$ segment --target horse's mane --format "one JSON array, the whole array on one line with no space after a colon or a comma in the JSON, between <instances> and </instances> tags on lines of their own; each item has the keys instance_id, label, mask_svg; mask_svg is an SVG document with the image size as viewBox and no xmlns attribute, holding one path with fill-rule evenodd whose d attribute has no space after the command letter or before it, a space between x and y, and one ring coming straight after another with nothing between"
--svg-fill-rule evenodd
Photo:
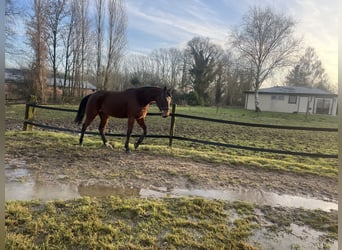
<instances>
[{"instance_id":1,"label":"horse's mane","mask_svg":"<svg viewBox=\"0 0 342 250\"><path fill-rule=\"evenodd\" d=\"M161 88L160 87L146 86L145 87L135 88L132 89L136 91L136 93L137 99L140 105L145 106L155 99L156 95L159 95L160 93ZM154 92L151 92L156 90L160 90L156 93L152 93Z\"/></svg>"}]
</instances>

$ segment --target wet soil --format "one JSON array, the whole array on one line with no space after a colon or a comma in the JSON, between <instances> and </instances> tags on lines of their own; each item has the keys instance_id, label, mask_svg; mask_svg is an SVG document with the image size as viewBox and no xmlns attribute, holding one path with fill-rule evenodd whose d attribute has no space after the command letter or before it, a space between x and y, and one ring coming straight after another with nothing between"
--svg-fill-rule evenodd
<instances>
[{"instance_id":1,"label":"wet soil","mask_svg":"<svg viewBox=\"0 0 342 250\"><path fill-rule=\"evenodd\" d=\"M94 148L80 147L75 144L73 149L68 151L54 147L52 142L51 148L43 150L35 146L15 148L5 141L5 163L11 167L19 167L15 162L25 162L25 168L29 170L30 174L38 178L41 182L54 183L68 183L87 186L97 184L120 188L144 188L159 187L189 189L241 190L241 188L254 189L269 192L315 198L327 201L337 202L337 178L320 176L313 174L276 170L265 169L247 166L235 166L227 164L218 164L188 159L157 155L148 151L138 150L128 154L119 149L112 150L105 147ZM6 130L22 130L22 123L17 120L5 119ZM35 142L27 142L33 144Z\"/></svg>"},{"instance_id":2,"label":"wet soil","mask_svg":"<svg viewBox=\"0 0 342 250\"><path fill-rule=\"evenodd\" d=\"M81 148L75 144L74 151L67 152L57 149L37 150L34 146L20 149L8 147L5 156L5 163L12 168L20 167L20 162L24 162L25 167L35 179L41 182L56 183L68 183L87 186L97 184L120 188L139 188L164 187L168 189L176 188L193 189L237 190L242 188L263 190L262 191L316 198L327 201L337 201L337 179L310 174L302 174L284 171L268 170L252 167L217 164L164 156L160 156L144 151L135 151L130 154L104 147L96 148Z\"/></svg>"},{"instance_id":3,"label":"wet soil","mask_svg":"<svg viewBox=\"0 0 342 250\"><path fill-rule=\"evenodd\" d=\"M297 196L337 203L337 178L319 176L314 174L301 173L279 170L273 170L240 165L220 164L161 155L143 150L134 151L130 154L126 154L123 149L116 148L112 150L105 147L92 148L75 145L67 150L55 146L52 140L51 146L42 151L40 146L35 147L35 141L28 141L30 146L23 144L13 144L5 140L5 178L6 188L19 183L36 194L42 192L54 196L72 195L72 197L93 194L98 197L104 194L115 192L117 196L127 197L139 195L143 197L142 190L147 192L149 197L151 190L156 191L157 195L162 197L165 192L191 190L221 190L225 194L226 190L235 190L239 192L243 190L255 190L257 195L269 192L285 196ZM285 232L278 229L273 232L270 224L267 220L249 241L258 241L261 248L270 249L298 249L302 247L306 249L329 249L321 238L324 234L302 225L292 224L290 229L286 228ZM6 119L6 130L22 130L22 123ZM293 218L290 208L284 208L286 212L283 218ZM331 240L330 249L337 249L337 240ZM44 187L44 191L36 188L40 186ZM15 192L16 197L20 199L18 192ZM337 213L333 210L332 215ZM30 182L34 180L34 185Z\"/></svg>"}]
</instances>

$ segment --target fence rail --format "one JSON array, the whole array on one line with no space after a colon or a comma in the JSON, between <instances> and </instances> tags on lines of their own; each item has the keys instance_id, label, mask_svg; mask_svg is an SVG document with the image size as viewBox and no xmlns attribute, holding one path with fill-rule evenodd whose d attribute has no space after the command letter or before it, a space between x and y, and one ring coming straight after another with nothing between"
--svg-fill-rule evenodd
<instances>
[{"instance_id":1,"label":"fence rail","mask_svg":"<svg viewBox=\"0 0 342 250\"><path fill-rule=\"evenodd\" d=\"M169 145L171 148L173 140L178 140L210 145L231 148L253 151L265 152L281 154L322 158L338 158L338 154L325 154L317 153L299 152L283 150L272 149L251 147L211 141L202 140L178 136L174 135L175 117L180 117L188 119L193 119L211 122L241 126L259 127L276 129L299 130L314 131L337 132L338 128L322 128L310 127L288 126L261 124L240 122L193 116L189 115L179 114L176 113L176 107L174 104L172 108L170 131L169 135L148 135L145 137L154 138L162 138L169 139ZM38 108L66 112L77 112L77 110L40 105L35 104L33 99L32 103L27 103L26 107L24 123L24 130L30 130L34 126L50 130L54 130L73 133L80 133L80 130L76 130L45 125L34 122L34 118L35 108ZM109 136L120 137L125 137L125 134L121 134L105 133ZM161 115L159 113L148 113L149 116ZM97 132L93 132L89 131L85 134L100 134ZM137 137L141 135L131 135Z\"/></svg>"},{"instance_id":2,"label":"fence rail","mask_svg":"<svg viewBox=\"0 0 342 250\"><path fill-rule=\"evenodd\" d=\"M317 131L332 132L336 132L339 130L336 128L327 128L307 127L293 126L273 125L267 124L249 123L233 121L223 120L210 118L200 117L188 115L180 114L176 114L177 117L181 117L185 118L194 119L212 122L219 123L244 126L255 127L270 128L279 129L296 130Z\"/></svg>"}]
</instances>

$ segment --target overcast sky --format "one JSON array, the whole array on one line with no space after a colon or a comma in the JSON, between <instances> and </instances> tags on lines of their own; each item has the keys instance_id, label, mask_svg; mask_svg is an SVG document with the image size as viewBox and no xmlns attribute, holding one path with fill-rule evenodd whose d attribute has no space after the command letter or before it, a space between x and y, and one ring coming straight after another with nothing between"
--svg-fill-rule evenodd
<instances>
[{"instance_id":1,"label":"overcast sky","mask_svg":"<svg viewBox=\"0 0 342 250\"><path fill-rule=\"evenodd\" d=\"M337 84L338 52L338 34L337 30L338 16L338 0L234 0L124 0L126 6L128 22L127 31L128 49L128 53L148 54L154 49L175 47L180 48L184 48L187 42L195 36L200 36L209 37L211 41L222 46L225 50L227 43L229 31L241 23L242 17L248 10L249 6L269 6L277 12L291 17L297 22L296 27L296 35L304 39L304 48L310 46L314 48L329 76L330 81ZM24 27L19 22L18 29L24 34ZM20 0L26 5L32 2L32 0Z\"/></svg>"}]
</instances>

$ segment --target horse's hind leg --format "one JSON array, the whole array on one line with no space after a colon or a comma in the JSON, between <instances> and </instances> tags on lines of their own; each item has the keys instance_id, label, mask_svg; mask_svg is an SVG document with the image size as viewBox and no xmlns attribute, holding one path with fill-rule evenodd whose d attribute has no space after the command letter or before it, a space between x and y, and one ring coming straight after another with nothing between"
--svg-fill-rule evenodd
<instances>
[{"instance_id":1,"label":"horse's hind leg","mask_svg":"<svg viewBox=\"0 0 342 250\"><path fill-rule=\"evenodd\" d=\"M81 135L79 141L79 145L82 146L83 144L83 140L84 134L87 128L93 120L96 117L97 113L90 113L88 114L87 115L85 121L82 126Z\"/></svg>"},{"instance_id":2,"label":"horse's hind leg","mask_svg":"<svg viewBox=\"0 0 342 250\"><path fill-rule=\"evenodd\" d=\"M134 146L136 150L143 141L147 133L147 129L146 125L144 121L144 118L140 118L142 119L137 119L137 122L143 130L143 134L142 134L134 145Z\"/></svg>"},{"instance_id":3,"label":"horse's hind leg","mask_svg":"<svg viewBox=\"0 0 342 250\"><path fill-rule=\"evenodd\" d=\"M130 138L133 128L135 120L135 119L130 117L129 119L128 117L128 124L127 133L125 145L126 153L130 153L129 142Z\"/></svg>"},{"instance_id":4,"label":"horse's hind leg","mask_svg":"<svg viewBox=\"0 0 342 250\"><path fill-rule=\"evenodd\" d=\"M104 145L111 148L112 149L114 148L108 143L106 138L104 134L104 130L108 122L109 116L104 114L105 113L100 112L99 115L100 115L101 121L99 127L99 131Z\"/></svg>"}]
</instances>

